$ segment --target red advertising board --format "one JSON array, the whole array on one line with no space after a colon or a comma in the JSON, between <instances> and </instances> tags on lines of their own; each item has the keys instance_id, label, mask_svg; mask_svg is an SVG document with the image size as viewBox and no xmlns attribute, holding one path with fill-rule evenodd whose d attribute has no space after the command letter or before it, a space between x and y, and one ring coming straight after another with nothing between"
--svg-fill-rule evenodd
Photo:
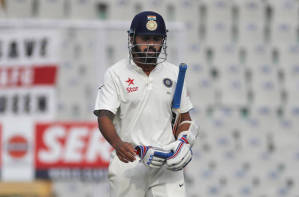
<instances>
[{"instance_id":1,"label":"red advertising board","mask_svg":"<svg viewBox=\"0 0 299 197\"><path fill-rule=\"evenodd\" d=\"M37 169L44 168L58 168L62 167L73 168L107 168L109 164L109 156L111 151L111 147L101 135L97 127L97 123L39 123L36 125L35 144L36 144L35 151L35 166Z\"/></svg>"},{"instance_id":2,"label":"red advertising board","mask_svg":"<svg viewBox=\"0 0 299 197\"><path fill-rule=\"evenodd\" d=\"M32 66L18 66L12 67L14 66L6 67L0 67L0 88L22 87L28 87L46 85L51 86L55 85L56 80L57 66L58 65L34 65Z\"/></svg>"},{"instance_id":3,"label":"red advertising board","mask_svg":"<svg viewBox=\"0 0 299 197\"><path fill-rule=\"evenodd\" d=\"M35 131L35 151L34 155L35 160L36 178L49 178L51 179L64 177L75 178L71 176L75 175L81 178L85 174L84 170L87 170L93 174L99 174L103 177L103 173L94 170L106 171L109 164L110 154L112 150L111 146L108 143L103 137L97 127L97 123L93 122L76 123L72 122L70 123L58 122L56 123L37 123Z\"/></svg>"}]
</instances>

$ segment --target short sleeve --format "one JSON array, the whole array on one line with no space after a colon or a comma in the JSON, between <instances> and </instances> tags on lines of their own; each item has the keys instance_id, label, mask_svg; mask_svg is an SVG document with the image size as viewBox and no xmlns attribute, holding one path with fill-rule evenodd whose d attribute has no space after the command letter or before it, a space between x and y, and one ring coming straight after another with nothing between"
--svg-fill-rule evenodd
<instances>
[{"instance_id":1,"label":"short sleeve","mask_svg":"<svg viewBox=\"0 0 299 197\"><path fill-rule=\"evenodd\" d=\"M190 98L187 93L187 88L186 81L185 81L182 94L181 99L181 108L180 106L181 113L185 113L192 109L193 107L192 103L191 102Z\"/></svg>"},{"instance_id":2,"label":"short sleeve","mask_svg":"<svg viewBox=\"0 0 299 197\"><path fill-rule=\"evenodd\" d=\"M104 78L104 83L98 90L95 104L94 113L95 115L99 115L98 114L97 112L100 110L106 110L110 111L115 114L116 114L118 107L119 109L120 103L118 92L117 85L114 81L111 74L110 70L108 70L105 75Z\"/></svg>"}]
</instances>

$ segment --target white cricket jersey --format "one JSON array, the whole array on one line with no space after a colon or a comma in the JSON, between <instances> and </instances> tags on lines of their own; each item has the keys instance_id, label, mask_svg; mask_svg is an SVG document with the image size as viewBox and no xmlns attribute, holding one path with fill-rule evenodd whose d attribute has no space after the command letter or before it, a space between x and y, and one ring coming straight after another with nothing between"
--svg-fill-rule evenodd
<instances>
[{"instance_id":1,"label":"white cricket jersey","mask_svg":"<svg viewBox=\"0 0 299 197\"><path fill-rule=\"evenodd\" d=\"M128 59L123 59L112 66L106 71L104 79L104 85L99 88L96 100L95 110L108 110L116 114L114 123L119 136L123 140L137 145L156 146L166 145L175 140L172 132L171 123L172 114L171 109L171 105L178 74L178 66L165 62L157 65L151 72L149 76L144 73L142 69L133 62ZM184 85L181 102L181 113L187 112L192 108L192 104L186 93L186 89Z\"/></svg>"}]
</instances>

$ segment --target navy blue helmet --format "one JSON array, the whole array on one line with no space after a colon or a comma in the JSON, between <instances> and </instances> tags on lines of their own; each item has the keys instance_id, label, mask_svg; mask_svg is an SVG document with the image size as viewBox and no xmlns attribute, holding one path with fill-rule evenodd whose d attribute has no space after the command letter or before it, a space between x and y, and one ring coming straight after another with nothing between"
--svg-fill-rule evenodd
<instances>
[{"instance_id":1,"label":"navy blue helmet","mask_svg":"<svg viewBox=\"0 0 299 197\"><path fill-rule=\"evenodd\" d=\"M163 17L159 14L155 12L151 11L145 11L138 13L132 20L130 28L128 32L128 45L129 49L130 59L134 59L135 62L139 62L145 64L152 64L154 58L155 59L156 59L155 63L158 64L164 62L167 58L167 51L166 53L167 44L166 46L167 31L165 23ZM161 50L156 52L156 54L154 57L150 56L145 52L136 51L136 47L139 45L135 43L135 37L140 35L159 36L163 36L163 41L159 45L161 48ZM150 45L147 46L150 47Z\"/></svg>"},{"instance_id":2,"label":"navy blue helmet","mask_svg":"<svg viewBox=\"0 0 299 197\"><path fill-rule=\"evenodd\" d=\"M133 19L130 27L129 34L142 35L159 35L165 37L166 37L167 32L165 23L163 17L159 14L155 12L151 11L145 11L136 15Z\"/></svg>"}]
</instances>

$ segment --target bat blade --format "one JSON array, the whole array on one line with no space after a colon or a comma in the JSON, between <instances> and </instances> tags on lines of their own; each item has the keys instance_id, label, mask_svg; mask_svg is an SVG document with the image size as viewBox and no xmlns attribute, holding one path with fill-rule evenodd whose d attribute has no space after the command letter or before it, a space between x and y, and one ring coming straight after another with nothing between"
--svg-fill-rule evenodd
<instances>
[{"instance_id":1,"label":"bat blade","mask_svg":"<svg viewBox=\"0 0 299 197\"><path fill-rule=\"evenodd\" d=\"M187 66L185 63L181 63L179 66L179 72L177 80L176 87L172 103L172 125L173 133L175 133L179 122L180 122L180 111L181 97L184 84L185 74L186 74Z\"/></svg>"}]
</instances>

